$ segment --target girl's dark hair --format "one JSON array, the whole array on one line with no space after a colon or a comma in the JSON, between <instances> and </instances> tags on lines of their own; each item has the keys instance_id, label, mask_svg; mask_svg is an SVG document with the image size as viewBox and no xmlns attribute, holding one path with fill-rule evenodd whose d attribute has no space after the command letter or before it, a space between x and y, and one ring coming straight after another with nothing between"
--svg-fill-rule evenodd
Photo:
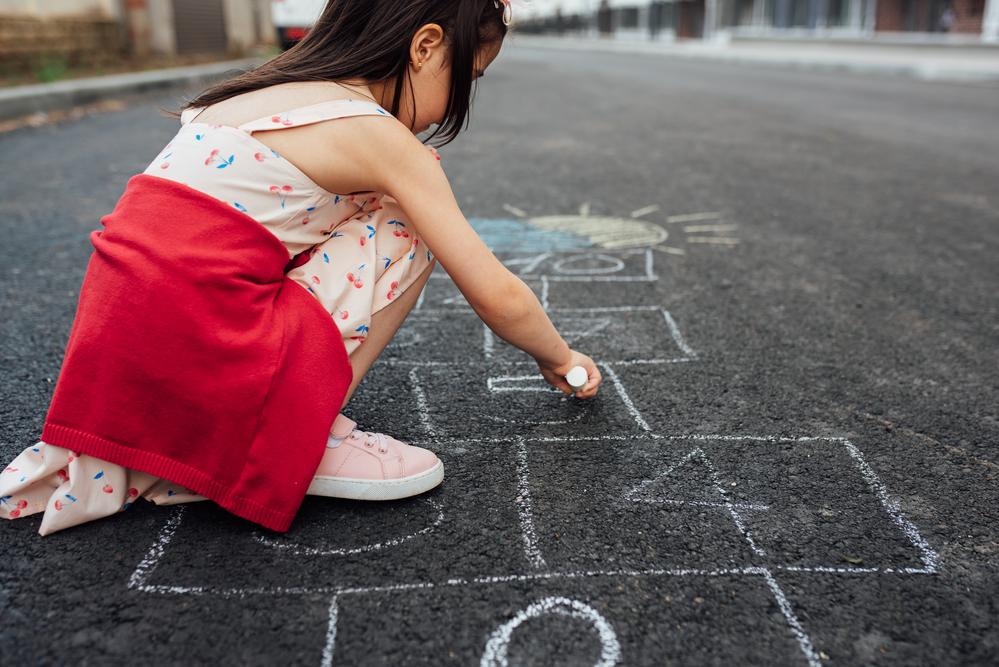
<instances>
[{"instance_id":1,"label":"girl's dark hair","mask_svg":"<svg viewBox=\"0 0 999 667\"><path fill-rule=\"evenodd\" d=\"M473 90L475 57L481 47L502 40L507 32L502 20L502 2L497 9L493 0L330 0L323 12L306 36L291 48L259 66L209 88L185 104L183 108L208 106L243 93L283 83L305 81L348 81L361 79L369 83L385 81L395 77L392 114L398 116L404 83L408 82L409 49L414 35L425 24L436 23L443 29L449 49L451 76L449 96L444 119L427 140L439 137L437 146L453 141L467 121ZM415 94L410 81L409 90L415 108ZM172 116L180 116L178 111L165 111Z\"/></svg>"}]
</instances>

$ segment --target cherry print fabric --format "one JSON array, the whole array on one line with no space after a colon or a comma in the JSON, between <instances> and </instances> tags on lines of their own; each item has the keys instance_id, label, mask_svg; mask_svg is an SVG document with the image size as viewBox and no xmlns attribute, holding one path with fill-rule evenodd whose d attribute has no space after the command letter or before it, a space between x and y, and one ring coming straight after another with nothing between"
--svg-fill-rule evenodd
<instances>
[{"instance_id":1,"label":"cherry print fabric","mask_svg":"<svg viewBox=\"0 0 999 667\"><path fill-rule=\"evenodd\" d=\"M251 122L237 128L191 122L201 109L185 110L180 131L142 173L172 180L214 197L256 220L282 243L293 261L285 275L308 291L334 319L348 356L363 343L370 329L371 315L392 302L430 266L433 256L409 224L398 202L383 193L367 192L344 195L326 192L280 155L254 139L251 131L288 127L354 115L388 115L379 105L358 100L334 100ZM139 496L160 506L207 499L179 484L41 441L21 452L0 474L0 517L14 519L44 511L39 533L43 535L126 510Z\"/></svg>"},{"instance_id":2,"label":"cherry print fabric","mask_svg":"<svg viewBox=\"0 0 999 667\"><path fill-rule=\"evenodd\" d=\"M44 536L65 528L125 510L141 496L159 506L206 499L183 487L140 471L132 470L66 449L39 442L23 451L3 471L3 494L0 498L0 507L8 518L18 518L44 512L38 533Z\"/></svg>"},{"instance_id":3,"label":"cherry print fabric","mask_svg":"<svg viewBox=\"0 0 999 667\"><path fill-rule=\"evenodd\" d=\"M369 330L372 315L391 303L431 264L433 256L406 221L402 210L394 199L384 194L376 208L357 215L346 224L339 226L328 239L311 250L305 263L290 270L287 275L314 295L331 315L342 333L348 355L353 353L364 341Z\"/></svg>"}]
</instances>

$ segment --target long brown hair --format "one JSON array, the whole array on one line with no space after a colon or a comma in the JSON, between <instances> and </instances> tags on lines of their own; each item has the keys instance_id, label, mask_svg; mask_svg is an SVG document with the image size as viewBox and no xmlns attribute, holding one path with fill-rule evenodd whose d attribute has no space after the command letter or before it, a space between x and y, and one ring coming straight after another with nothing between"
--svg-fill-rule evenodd
<instances>
[{"instance_id":1,"label":"long brown hair","mask_svg":"<svg viewBox=\"0 0 999 667\"><path fill-rule=\"evenodd\" d=\"M475 57L481 47L503 39L507 33L502 18L503 4L488 0L329 0L321 15L306 36L291 48L259 66L209 88L185 104L182 108L208 106L243 93L283 83L306 81L347 81L360 79L370 83L395 79L391 114L398 116L404 83L408 83L415 109L415 93L408 78L409 50L413 36L424 25L435 22L443 29L448 46L451 71L449 97L444 119L426 141L439 137L436 145L441 146L453 140L467 122L473 91ZM178 111L163 110L173 117L180 116Z\"/></svg>"}]
</instances>

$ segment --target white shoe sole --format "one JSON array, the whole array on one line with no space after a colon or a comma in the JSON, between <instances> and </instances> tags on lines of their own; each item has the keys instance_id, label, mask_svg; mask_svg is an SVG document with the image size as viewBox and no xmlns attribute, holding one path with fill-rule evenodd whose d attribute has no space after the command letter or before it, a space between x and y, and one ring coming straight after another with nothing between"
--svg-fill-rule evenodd
<instances>
[{"instance_id":1,"label":"white shoe sole","mask_svg":"<svg viewBox=\"0 0 999 667\"><path fill-rule=\"evenodd\" d=\"M379 480L339 477L315 476L307 491L307 495L364 500L391 500L414 496L434 488L442 482L444 474L443 462L439 461L433 468L417 474L397 479Z\"/></svg>"}]
</instances>

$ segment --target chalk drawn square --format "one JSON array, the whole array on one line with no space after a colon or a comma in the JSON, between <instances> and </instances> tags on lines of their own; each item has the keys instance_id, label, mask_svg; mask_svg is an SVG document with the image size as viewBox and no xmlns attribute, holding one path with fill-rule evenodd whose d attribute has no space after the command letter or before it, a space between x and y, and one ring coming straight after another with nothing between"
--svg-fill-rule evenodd
<instances>
[{"instance_id":1,"label":"chalk drawn square","mask_svg":"<svg viewBox=\"0 0 999 667\"><path fill-rule=\"evenodd\" d=\"M909 521L893 507L857 448L845 441L818 439L783 442L698 438L669 440L646 440L617 444L595 441L530 445L526 453L537 554L549 567L578 569L615 563L623 567L761 567L792 571L920 572L935 566L936 557ZM627 530L627 539L621 539L621 528Z\"/></svg>"},{"instance_id":2,"label":"chalk drawn square","mask_svg":"<svg viewBox=\"0 0 999 667\"><path fill-rule=\"evenodd\" d=\"M558 332L571 347L605 363L632 362L682 363L695 359L697 355L687 342L670 312L657 306L619 306L606 308L550 308L548 315ZM523 351L509 344L489 329L472 310L413 312L383 352L383 358L411 363L454 363L457 345L467 346L464 357L474 362L499 363L530 361L530 357Z\"/></svg>"},{"instance_id":3,"label":"chalk drawn square","mask_svg":"<svg viewBox=\"0 0 999 667\"><path fill-rule=\"evenodd\" d=\"M172 591L179 589L209 593L282 592L315 593L434 580L440 576L440 561L448 562L447 576L475 576L483 572L507 576L523 570L524 561L514 496L517 475L508 445L480 444L470 439L461 455L439 452L448 476L440 486L420 496L393 501L370 502L307 496L287 534L271 532L233 516L209 501L183 506L183 517L171 539L171 544L197 544L199 548L174 551L169 545L159 554L144 583ZM489 484L468 483L485 475Z\"/></svg>"},{"instance_id":4,"label":"chalk drawn square","mask_svg":"<svg viewBox=\"0 0 999 667\"><path fill-rule=\"evenodd\" d=\"M453 313L433 312L412 312L383 351L379 359L398 360L414 363L439 362L448 363L455 361L456 347L460 345L471 345L464 356L481 357L481 321L472 310L464 311L457 310Z\"/></svg>"},{"instance_id":5,"label":"chalk drawn square","mask_svg":"<svg viewBox=\"0 0 999 667\"><path fill-rule=\"evenodd\" d=\"M418 303L418 307L414 306L413 315L426 311L435 312L457 310L475 314L467 300L447 274L443 274L443 279L429 281L424 288ZM523 282L533 290L538 299L542 300L542 280L533 278L522 278ZM431 275L436 277L436 273Z\"/></svg>"},{"instance_id":6,"label":"chalk drawn square","mask_svg":"<svg viewBox=\"0 0 999 667\"><path fill-rule=\"evenodd\" d=\"M583 400L567 395L547 384L534 363L510 364L495 363L464 366L427 366L413 367L410 372L410 383L420 409L420 417L424 435L430 438L463 438L478 433L494 438L517 437L529 433L532 437L555 436L584 433L588 435L637 433L642 430L621 394L610 383L598 398Z\"/></svg>"},{"instance_id":7,"label":"chalk drawn square","mask_svg":"<svg viewBox=\"0 0 999 667\"><path fill-rule=\"evenodd\" d=\"M849 571L916 572L934 569L937 558L915 527L887 495L887 490L856 445L844 439L812 439L771 441L726 439L696 443L715 470L732 502L767 505L769 510L744 512L746 530L764 554L765 560L776 568L794 571L822 571L826 569Z\"/></svg>"},{"instance_id":8,"label":"chalk drawn square","mask_svg":"<svg viewBox=\"0 0 999 667\"><path fill-rule=\"evenodd\" d=\"M548 314L554 326L569 346L586 354L592 358L611 363L648 360L678 363L693 360L697 354L686 342L671 314L660 307L623 307L609 308L566 309L557 308L549 309ZM520 361L525 353L485 330L482 335L493 338L483 346L488 358L501 361Z\"/></svg>"},{"instance_id":9,"label":"chalk drawn square","mask_svg":"<svg viewBox=\"0 0 999 667\"><path fill-rule=\"evenodd\" d=\"M633 576L601 576L556 580L531 579L498 582L487 579L452 586L371 592L343 596L336 601L333 638L324 654L331 664L406 664L467 665L470 657L479 665L635 665L639 666L729 664L804 664L799 647L780 614L763 613L774 608L773 597L761 577L715 576L661 576L640 574ZM378 642L370 642L370 625L381 620L390 609L394 622L382 623Z\"/></svg>"},{"instance_id":10,"label":"chalk drawn square","mask_svg":"<svg viewBox=\"0 0 999 667\"><path fill-rule=\"evenodd\" d=\"M618 283L606 283L600 284L560 281L551 281L540 277L520 276L521 280L532 290L546 311L559 308L584 307L620 307L622 303L622 286ZM472 312L471 306L451 279L430 281L424 288L412 313L449 311L456 310ZM662 297L651 282L636 282L627 286L627 303L634 305L651 306L661 303Z\"/></svg>"}]
</instances>

